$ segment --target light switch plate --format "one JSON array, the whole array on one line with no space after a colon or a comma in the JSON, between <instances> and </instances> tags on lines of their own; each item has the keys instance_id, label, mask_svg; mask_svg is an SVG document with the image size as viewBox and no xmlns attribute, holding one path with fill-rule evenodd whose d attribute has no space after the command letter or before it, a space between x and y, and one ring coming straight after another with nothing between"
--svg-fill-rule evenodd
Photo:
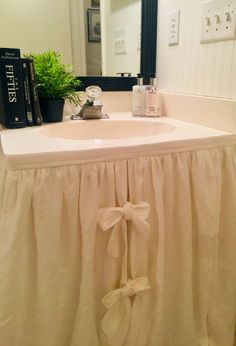
<instances>
[{"instance_id":1,"label":"light switch plate","mask_svg":"<svg viewBox=\"0 0 236 346\"><path fill-rule=\"evenodd\" d=\"M115 30L114 33L114 51L116 55L122 54L126 54L127 52L127 48L126 46L127 42L126 28L120 28L122 29Z\"/></svg>"},{"instance_id":2,"label":"light switch plate","mask_svg":"<svg viewBox=\"0 0 236 346\"><path fill-rule=\"evenodd\" d=\"M180 44L179 43L179 26L180 14L180 10L176 10L169 13L169 19L168 36L169 36L168 43L171 46Z\"/></svg>"},{"instance_id":3,"label":"light switch plate","mask_svg":"<svg viewBox=\"0 0 236 346\"><path fill-rule=\"evenodd\" d=\"M210 0L202 3L201 33L201 43L206 43L210 42L227 40L236 38L236 5L235 0Z\"/></svg>"}]
</instances>

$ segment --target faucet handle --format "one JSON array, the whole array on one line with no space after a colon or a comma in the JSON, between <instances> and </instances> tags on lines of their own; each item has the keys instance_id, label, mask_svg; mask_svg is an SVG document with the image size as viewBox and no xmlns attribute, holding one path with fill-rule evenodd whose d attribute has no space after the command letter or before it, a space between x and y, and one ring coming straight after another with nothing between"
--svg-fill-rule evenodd
<instances>
[{"instance_id":1,"label":"faucet handle","mask_svg":"<svg viewBox=\"0 0 236 346\"><path fill-rule=\"evenodd\" d=\"M102 89L99 86L93 85L88 87L87 86L86 90L85 90L88 97L90 101L94 101L95 99L99 99L102 93Z\"/></svg>"},{"instance_id":2,"label":"faucet handle","mask_svg":"<svg viewBox=\"0 0 236 346\"><path fill-rule=\"evenodd\" d=\"M120 77L126 77L124 76L131 77L131 73L129 72L120 72L115 74L122 76Z\"/></svg>"}]
</instances>

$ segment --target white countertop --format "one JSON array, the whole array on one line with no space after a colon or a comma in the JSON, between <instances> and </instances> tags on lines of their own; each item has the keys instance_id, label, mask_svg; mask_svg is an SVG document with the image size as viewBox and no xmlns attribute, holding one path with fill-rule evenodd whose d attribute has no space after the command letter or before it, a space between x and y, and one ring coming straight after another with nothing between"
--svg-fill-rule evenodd
<instances>
[{"instance_id":1,"label":"white countertop","mask_svg":"<svg viewBox=\"0 0 236 346\"><path fill-rule=\"evenodd\" d=\"M125 138L107 139L96 138L90 139L61 138L54 136L47 136L51 128L55 129L60 124L60 128L64 124L76 124L84 122L83 120L70 120L67 118L63 123L45 124L39 127L29 127L21 129L5 129L1 131L1 141L3 156L8 167L13 169L17 169L66 165L67 164L106 161L117 159L124 159L148 155L156 155L178 151L186 151L236 143L236 135L225 131L210 128L186 122L169 117L153 118L142 118L132 117L130 113L114 113L110 115L110 119L98 120L100 123L115 120L128 120L127 124L130 126L130 121L147 122L165 124L170 125L171 131L154 135ZM86 120L86 122L94 122L94 120Z\"/></svg>"}]
</instances>

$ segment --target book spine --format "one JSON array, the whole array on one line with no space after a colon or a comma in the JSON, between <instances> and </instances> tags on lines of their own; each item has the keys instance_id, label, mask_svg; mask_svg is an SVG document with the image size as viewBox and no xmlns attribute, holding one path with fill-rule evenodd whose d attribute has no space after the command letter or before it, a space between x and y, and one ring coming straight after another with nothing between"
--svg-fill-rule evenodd
<instances>
[{"instance_id":1,"label":"book spine","mask_svg":"<svg viewBox=\"0 0 236 346\"><path fill-rule=\"evenodd\" d=\"M22 63L23 78L24 90L25 101L26 111L26 121L28 126L30 126L34 125L33 119L32 106L30 94L29 74L28 66L27 62L25 58L23 58L21 59Z\"/></svg>"},{"instance_id":2,"label":"book spine","mask_svg":"<svg viewBox=\"0 0 236 346\"><path fill-rule=\"evenodd\" d=\"M33 59L27 59L28 63L28 67L30 76L30 92L32 105L33 117L33 121L35 125L42 125L42 121L43 121L41 113L40 105L39 101L38 92L36 85L35 74L34 68Z\"/></svg>"},{"instance_id":3,"label":"book spine","mask_svg":"<svg viewBox=\"0 0 236 346\"><path fill-rule=\"evenodd\" d=\"M0 48L0 123L4 126L8 128L20 128L26 126L26 113L24 96L23 77L21 61L20 56L20 50L11 48Z\"/></svg>"}]
</instances>

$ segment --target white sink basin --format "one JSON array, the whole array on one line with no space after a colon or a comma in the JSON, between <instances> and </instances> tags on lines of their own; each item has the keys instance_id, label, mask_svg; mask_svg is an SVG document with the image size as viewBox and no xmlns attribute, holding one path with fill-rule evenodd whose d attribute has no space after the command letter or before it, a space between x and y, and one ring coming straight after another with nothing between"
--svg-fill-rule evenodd
<instances>
[{"instance_id":1,"label":"white sink basin","mask_svg":"<svg viewBox=\"0 0 236 346\"><path fill-rule=\"evenodd\" d=\"M98 139L105 140L110 140L128 138L146 137L157 136L161 134L173 131L175 128L175 126L169 124L154 122L156 121L134 120L117 120L107 119L105 120L98 120L74 121L63 123L51 124L42 128L41 131L44 136L48 137L78 140Z\"/></svg>"},{"instance_id":2,"label":"white sink basin","mask_svg":"<svg viewBox=\"0 0 236 346\"><path fill-rule=\"evenodd\" d=\"M217 142L217 138L221 142L221 136L229 135L226 131L217 130L185 122L168 117L156 118L134 118L130 114L125 113L121 114L110 114L110 119L98 120L70 120L66 118L63 122L57 123L12 130L6 129L0 131L0 157L2 152L8 167L14 169L44 167L81 163L115 160L151 155L159 153L167 153L175 151L177 147L183 150L189 150L195 147L195 140L198 141L197 147L212 140Z\"/></svg>"}]
</instances>

